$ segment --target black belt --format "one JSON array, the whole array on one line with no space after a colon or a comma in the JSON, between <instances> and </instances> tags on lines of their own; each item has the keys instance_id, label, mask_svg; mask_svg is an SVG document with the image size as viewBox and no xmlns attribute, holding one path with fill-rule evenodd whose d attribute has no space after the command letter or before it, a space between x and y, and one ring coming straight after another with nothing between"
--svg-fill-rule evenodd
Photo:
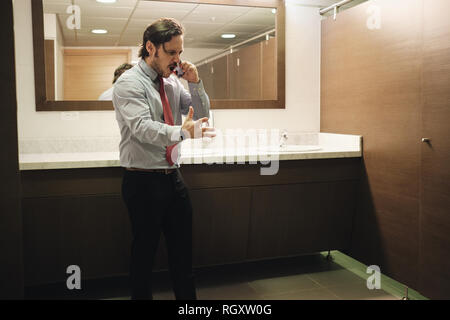
<instances>
[{"instance_id":1,"label":"black belt","mask_svg":"<svg viewBox=\"0 0 450 320\"><path fill-rule=\"evenodd\" d=\"M133 168L126 168L126 170L131 171L145 172L158 173L162 173L167 175L176 172L176 169L151 169Z\"/></svg>"}]
</instances>

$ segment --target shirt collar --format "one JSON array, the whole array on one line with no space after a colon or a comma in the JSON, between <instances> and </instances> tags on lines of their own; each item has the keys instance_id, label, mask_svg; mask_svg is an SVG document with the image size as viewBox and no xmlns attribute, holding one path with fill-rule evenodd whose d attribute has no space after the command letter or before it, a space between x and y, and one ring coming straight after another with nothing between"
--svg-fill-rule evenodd
<instances>
[{"instance_id":1,"label":"shirt collar","mask_svg":"<svg viewBox=\"0 0 450 320\"><path fill-rule=\"evenodd\" d=\"M158 80L158 76L157 72L146 63L144 59L142 59L139 61L139 65L146 75L150 77L153 82L155 82Z\"/></svg>"}]
</instances>

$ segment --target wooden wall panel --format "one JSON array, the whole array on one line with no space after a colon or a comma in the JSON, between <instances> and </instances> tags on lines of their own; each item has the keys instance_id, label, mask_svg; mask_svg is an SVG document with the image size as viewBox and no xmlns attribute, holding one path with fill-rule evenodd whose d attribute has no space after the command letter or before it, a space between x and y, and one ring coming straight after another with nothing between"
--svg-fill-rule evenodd
<instances>
[{"instance_id":1,"label":"wooden wall panel","mask_svg":"<svg viewBox=\"0 0 450 320\"><path fill-rule=\"evenodd\" d=\"M97 100L101 94L112 86L115 69L122 64L130 62L130 50L93 50L71 49L64 49L64 96L65 100Z\"/></svg>"},{"instance_id":2,"label":"wooden wall panel","mask_svg":"<svg viewBox=\"0 0 450 320\"><path fill-rule=\"evenodd\" d=\"M206 90L211 99L218 99L277 100L277 76L276 38L268 39L241 49L233 53L198 67L199 75L203 82Z\"/></svg>"},{"instance_id":3,"label":"wooden wall panel","mask_svg":"<svg viewBox=\"0 0 450 320\"><path fill-rule=\"evenodd\" d=\"M262 99L276 100L277 94L277 78L276 45L276 38L271 38L267 41L261 42L261 70L262 78L261 89Z\"/></svg>"},{"instance_id":4,"label":"wooden wall panel","mask_svg":"<svg viewBox=\"0 0 450 320\"><path fill-rule=\"evenodd\" d=\"M374 0L362 4L339 14L336 21L331 17L322 22L321 109L321 131L362 135L364 140L364 173L361 186L360 202L356 216L353 244L350 254L355 258L367 264L379 264L382 272L414 288L418 288L419 205L420 141L422 46L422 0ZM369 30L367 21L370 16L367 10L373 4L381 9L381 29Z\"/></svg>"},{"instance_id":5,"label":"wooden wall panel","mask_svg":"<svg viewBox=\"0 0 450 320\"><path fill-rule=\"evenodd\" d=\"M232 99L238 99L239 95L239 89L240 81L237 64L237 58L239 57L238 52L234 52L228 55L227 56L228 61L229 83L229 94L230 94L229 98Z\"/></svg>"},{"instance_id":6,"label":"wooden wall panel","mask_svg":"<svg viewBox=\"0 0 450 320\"><path fill-rule=\"evenodd\" d=\"M208 95L210 99L213 99L215 95L214 87L213 86L213 79L212 75L210 71L211 65L211 63L207 63L197 67L199 78L202 80L204 88Z\"/></svg>"},{"instance_id":7,"label":"wooden wall panel","mask_svg":"<svg viewBox=\"0 0 450 320\"><path fill-rule=\"evenodd\" d=\"M252 99L256 100L260 99L261 91L260 80L261 82L261 61L260 44L258 43L243 48L238 51L228 55L229 59L228 59L230 78L230 99L245 99L249 100Z\"/></svg>"},{"instance_id":8,"label":"wooden wall panel","mask_svg":"<svg viewBox=\"0 0 450 320\"><path fill-rule=\"evenodd\" d=\"M202 80L206 91L210 99L228 99L229 95L228 60L228 56L223 57L208 63L202 65L198 67L199 76Z\"/></svg>"},{"instance_id":9,"label":"wooden wall panel","mask_svg":"<svg viewBox=\"0 0 450 320\"><path fill-rule=\"evenodd\" d=\"M212 73L213 83L214 99L229 99L229 91L228 60L226 56L216 60L211 63L211 67L213 68L213 75Z\"/></svg>"},{"instance_id":10,"label":"wooden wall panel","mask_svg":"<svg viewBox=\"0 0 450 320\"><path fill-rule=\"evenodd\" d=\"M2 115L0 119L0 132L3 142L0 154L0 174L1 178L0 193L0 300L9 299L22 299L24 294L23 285L22 215L20 202L21 188L18 155L17 112L14 40L13 9L12 0L0 1L0 24L1 30L0 37L2 45L2 59L3 65L0 69L0 95L2 99Z\"/></svg>"},{"instance_id":11,"label":"wooden wall panel","mask_svg":"<svg viewBox=\"0 0 450 320\"><path fill-rule=\"evenodd\" d=\"M239 65L237 69L239 79L238 98L241 99L260 99L261 93L260 81L262 74L260 66L261 62L260 43L257 43L244 48L238 51Z\"/></svg>"},{"instance_id":12,"label":"wooden wall panel","mask_svg":"<svg viewBox=\"0 0 450 320\"><path fill-rule=\"evenodd\" d=\"M431 139L431 144L422 143L421 200L421 215L420 278L420 289L423 294L431 298L442 299L450 299L450 167L450 69L450 21L447 16L450 11L450 0L424 0L424 34L423 87L422 136Z\"/></svg>"}]
</instances>

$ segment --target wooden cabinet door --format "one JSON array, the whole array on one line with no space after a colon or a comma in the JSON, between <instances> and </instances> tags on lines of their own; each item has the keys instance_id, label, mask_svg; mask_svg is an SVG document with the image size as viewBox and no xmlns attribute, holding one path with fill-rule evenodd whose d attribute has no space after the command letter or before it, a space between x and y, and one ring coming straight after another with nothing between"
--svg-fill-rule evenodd
<instances>
[{"instance_id":1,"label":"wooden cabinet door","mask_svg":"<svg viewBox=\"0 0 450 320\"><path fill-rule=\"evenodd\" d=\"M82 275L82 281L88 279L127 274L129 265L131 237L130 227L126 209L119 195L102 195L100 196L80 196L33 198L23 200L25 282L26 286L57 282L65 282L67 277L66 270L69 265L79 265Z\"/></svg>"},{"instance_id":2,"label":"wooden cabinet door","mask_svg":"<svg viewBox=\"0 0 450 320\"><path fill-rule=\"evenodd\" d=\"M417 142L422 144L421 184L420 247L420 268L419 291L429 298L444 299L450 299L450 152L450 26L450 21L447 16L450 11L450 0L424 0L424 32L423 91L422 129L424 138L429 138L430 142Z\"/></svg>"},{"instance_id":3,"label":"wooden cabinet door","mask_svg":"<svg viewBox=\"0 0 450 320\"><path fill-rule=\"evenodd\" d=\"M328 190L324 184L318 183L314 184L305 184L287 185L255 187L253 193L249 247L249 259L257 259L271 257L278 257L322 251L328 248L328 234L329 226L326 212L322 207L324 203L322 197Z\"/></svg>"},{"instance_id":4,"label":"wooden cabinet door","mask_svg":"<svg viewBox=\"0 0 450 320\"><path fill-rule=\"evenodd\" d=\"M312 253L328 250L339 249L343 250L349 248L351 239L352 223L355 211L357 181L352 180L348 181L255 187L252 196L251 224L249 238L249 259L257 259L269 257L278 257Z\"/></svg>"},{"instance_id":5,"label":"wooden cabinet door","mask_svg":"<svg viewBox=\"0 0 450 320\"><path fill-rule=\"evenodd\" d=\"M194 266L202 266L244 261L246 257L247 249L251 192L250 188L236 188L199 189L190 191L193 209L193 262Z\"/></svg>"}]
</instances>

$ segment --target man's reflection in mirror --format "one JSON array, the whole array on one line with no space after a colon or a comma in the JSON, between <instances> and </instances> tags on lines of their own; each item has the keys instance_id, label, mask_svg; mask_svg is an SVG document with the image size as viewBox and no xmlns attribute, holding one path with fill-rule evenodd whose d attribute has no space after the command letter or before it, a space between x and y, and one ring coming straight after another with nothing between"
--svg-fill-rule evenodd
<instances>
[{"instance_id":1,"label":"man's reflection in mirror","mask_svg":"<svg viewBox=\"0 0 450 320\"><path fill-rule=\"evenodd\" d=\"M114 84L125 71L133 67L133 65L126 63L125 63L121 65L114 71L114 78L112 83ZM99 97L98 100L106 100L110 101L112 100L113 88L114 88L112 85L112 87L103 92Z\"/></svg>"}]
</instances>

